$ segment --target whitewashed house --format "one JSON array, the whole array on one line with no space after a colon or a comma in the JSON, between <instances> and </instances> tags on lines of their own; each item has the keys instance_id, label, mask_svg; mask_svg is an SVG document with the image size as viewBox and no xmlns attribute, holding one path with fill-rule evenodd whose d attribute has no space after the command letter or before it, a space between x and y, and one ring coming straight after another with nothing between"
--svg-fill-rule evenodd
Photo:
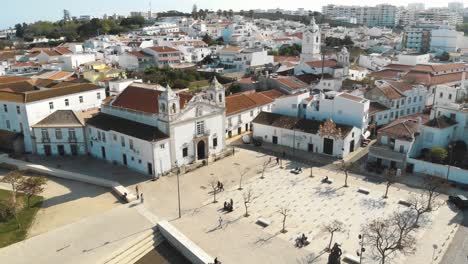
<instances>
[{"instance_id":1,"label":"whitewashed house","mask_svg":"<svg viewBox=\"0 0 468 264\"><path fill-rule=\"evenodd\" d=\"M245 132L252 130L252 121L260 112L264 111L269 112L271 111L274 100L267 96L261 93L246 93L248 94L240 93L242 94L237 94L226 97L226 136L229 138L235 135L239 135Z\"/></svg>"},{"instance_id":2,"label":"whitewashed house","mask_svg":"<svg viewBox=\"0 0 468 264\"><path fill-rule=\"evenodd\" d=\"M102 101L105 97L105 89L88 83L72 83L62 82L59 87L47 88L39 88L30 83L28 78L8 77L0 77L0 85L6 89L0 90L0 129L14 132L23 133L24 139L25 151L35 153L36 140L31 127L57 110L66 110L83 111L100 107Z\"/></svg>"}]
</instances>

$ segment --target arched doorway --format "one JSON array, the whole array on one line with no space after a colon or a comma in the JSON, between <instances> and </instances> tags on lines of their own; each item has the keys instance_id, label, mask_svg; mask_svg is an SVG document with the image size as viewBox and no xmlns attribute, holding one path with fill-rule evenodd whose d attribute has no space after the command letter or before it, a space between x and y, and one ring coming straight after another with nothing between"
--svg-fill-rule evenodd
<instances>
[{"instance_id":1,"label":"arched doorway","mask_svg":"<svg viewBox=\"0 0 468 264\"><path fill-rule=\"evenodd\" d=\"M204 156L206 155L205 152L205 142L202 140L200 140L197 145L197 159L199 160L207 158Z\"/></svg>"}]
</instances>

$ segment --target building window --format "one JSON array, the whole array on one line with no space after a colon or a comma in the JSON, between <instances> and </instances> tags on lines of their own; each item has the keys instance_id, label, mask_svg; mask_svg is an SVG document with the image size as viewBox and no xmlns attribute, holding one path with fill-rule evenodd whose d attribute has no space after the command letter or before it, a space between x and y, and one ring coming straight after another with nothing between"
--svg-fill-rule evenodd
<instances>
[{"instance_id":1,"label":"building window","mask_svg":"<svg viewBox=\"0 0 468 264\"><path fill-rule=\"evenodd\" d=\"M106 142L106 135L103 131L102 133L102 141L105 142Z\"/></svg>"},{"instance_id":2,"label":"building window","mask_svg":"<svg viewBox=\"0 0 468 264\"><path fill-rule=\"evenodd\" d=\"M10 120L6 120L6 125L7 129L10 129L11 124L10 126Z\"/></svg>"},{"instance_id":3,"label":"building window","mask_svg":"<svg viewBox=\"0 0 468 264\"><path fill-rule=\"evenodd\" d=\"M199 135L204 134L205 130L204 123L204 121L199 121L196 123L196 127L197 135Z\"/></svg>"},{"instance_id":4,"label":"building window","mask_svg":"<svg viewBox=\"0 0 468 264\"><path fill-rule=\"evenodd\" d=\"M97 93L97 99L100 100L101 98L101 94L99 93Z\"/></svg>"},{"instance_id":5,"label":"building window","mask_svg":"<svg viewBox=\"0 0 468 264\"><path fill-rule=\"evenodd\" d=\"M54 108L53 102L49 102L49 106L50 110L53 110Z\"/></svg>"},{"instance_id":6,"label":"building window","mask_svg":"<svg viewBox=\"0 0 468 264\"><path fill-rule=\"evenodd\" d=\"M21 114L20 106L16 106L16 108L17 114Z\"/></svg>"},{"instance_id":7,"label":"building window","mask_svg":"<svg viewBox=\"0 0 468 264\"><path fill-rule=\"evenodd\" d=\"M250 116L253 117L254 113L253 111L250 111Z\"/></svg>"},{"instance_id":8,"label":"building window","mask_svg":"<svg viewBox=\"0 0 468 264\"><path fill-rule=\"evenodd\" d=\"M74 129L72 128L71 127L68 131L68 135L69 139L76 140L76 133ZM103 132L103 138L105 143L105 135Z\"/></svg>"},{"instance_id":9,"label":"building window","mask_svg":"<svg viewBox=\"0 0 468 264\"><path fill-rule=\"evenodd\" d=\"M413 103L416 103L417 99L416 95L413 99Z\"/></svg>"},{"instance_id":10,"label":"building window","mask_svg":"<svg viewBox=\"0 0 468 264\"><path fill-rule=\"evenodd\" d=\"M23 124L21 123L19 123L21 133L22 131L23 133Z\"/></svg>"},{"instance_id":11,"label":"building window","mask_svg":"<svg viewBox=\"0 0 468 264\"><path fill-rule=\"evenodd\" d=\"M69 106L69 99L65 99L64 102L65 102L65 106Z\"/></svg>"},{"instance_id":12,"label":"building window","mask_svg":"<svg viewBox=\"0 0 468 264\"><path fill-rule=\"evenodd\" d=\"M117 141L117 136L114 132L112 135L113 135L113 140L116 141Z\"/></svg>"},{"instance_id":13,"label":"building window","mask_svg":"<svg viewBox=\"0 0 468 264\"><path fill-rule=\"evenodd\" d=\"M62 139L62 133L61 129L55 129L55 135L56 139Z\"/></svg>"},{"instance_id":14,"label":"building window","mask_svg":"<svg viewBox=\"0 0 468 264\"><path fill-rule=\"evenodd\" d=\"M160 149L165 149L165 144L160 144Z\"/></svg>"},{"instance_id":15,"label":"building window","mask_svg":"<svg viewBox=\"0 0 468 264\"><path fill-rule=\"evenodd\" d=\"M450 101L452 98L452 94L448 94L450 95L448 97Z\"/></svg>"},{"instance_id":16,"label":"building window","mask_svg":"<svg viewBox=\"0 0 468 264\"><path fill-rule=\"evenodd\" d=\"M49 137L48 130L46 129L41 129L41 135L43 139L49 139Z\"/></svg>"},{"instance_id":17,"label":"building window","mask_svg":"<svg viewBox=\"0 0 468 264\"><path fill-rule=\"evenodd\" d=\"M215 149L218 145L218 142L217 138L213 138L213 146Z\"/></svg>"},{"instance_id":18,"label":"building window","mask_svg":"<svg viewBox=\"0 0 468 264\"><path fill-rule=\"evenodd\" d=\"M4 111L4 112L8 112L8 108L6 104L3 105Z\"/></svg>"},{"instance_id":19,"label":"building window","mask_svg":"<svg viewBox=\"0 0 468 264\"><path fill-rule=\"evenodd\" d=\"M441 92L439 96L441 98L443 98L443 93Z\"/></svg>"},{"instance_id":20,"label":"building window","mask_svg":"<svg viewBox=\"0 0 468 264\"><path fill-rule=\"evenodd\" d=\"M132 139L129 139L129 148L132 150L134 150L133 141Z\"/></svg>"},{"instance_id":21,"label":"building window","mask_svg":"<svg viewBox=\"0 0 468 264\"><path fill-rule=\"evenodd\" d=\"M122 135L120 138L121 142L121 146L124 147L125 147L125 139Z\"/></svg>"},{"instance_id":22,"label":"building window","mask_svg":"<svg viewBox=\"0 0 468 264\"><path fill-rule=\"evenodd\" d=\"M188 156L188 148L186 147L184 148L183 149L183 153L182 153L184 158Z\"/></svg>"},{"instance_id":23,"label":"building window","mask_svg":"<svg viewBox=\"0 0 468 264\"><path fill-rule=\"evenodd\" d=\"M419 96L419 101L422 102L423 98L423 96Z\"/></svg>"},{"instance_id":24,"label":"building window","mask_svg":"<svg viewBox=\"0 0 468 264\"><path fill-rule=\"evenodd\" d=\"M83 96L79 96L79 103L83 103L84 99L83 101Z\"/></svg>"},{"instance_id":25,"label":"building window","mask_svg":"<svg viewBox=\"0 0 468 264\"><path fill-rule=\"evenodd\" d=\"M101 141L102 140L101 133L100 131L97 131L98 136L98 140Z\"/></svg>"},{"instance_id":26,"label":"building window","mask_svg":"<svg viewBox=\"0 0 468 264\"><path fill-rule=\"evenodd\" d=\"M404 146L402 145L400 145L399 153L400 151L400 153L404 153Z\"/></svg>"}]
</instances>

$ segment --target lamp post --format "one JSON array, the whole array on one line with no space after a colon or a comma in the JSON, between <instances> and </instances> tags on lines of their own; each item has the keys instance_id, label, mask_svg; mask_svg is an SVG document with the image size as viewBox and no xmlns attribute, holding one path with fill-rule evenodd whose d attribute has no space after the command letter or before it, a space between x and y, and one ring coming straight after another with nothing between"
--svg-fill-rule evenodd
<instances>
[{"instance_id":1,"label":"lamp post","mask_svg":"<svg viewBox=\"0 0 468 264\"><path fill-rule=\"evenodd\" d=\"M178 167L177 160L175 163L176 170L177 169L176 173L177 177L177 186L178 202L178 217L181 218L181 208L180 191L180 181L179 183L180 168Z\"/></svg>"},{"instance_id":2,"label":"lamp post","mask_svg":"<svg viewBox=\"0 0 468 264\"><path fill-rule=\"evenodd\" d=\"M362 264L362 256L365 251L364 244L364 235L360 234L359 233L358 238L360 241L359 243L360 247L357 251L357 255L359 256L359 263Z\"/></svg>"}]
</instances>

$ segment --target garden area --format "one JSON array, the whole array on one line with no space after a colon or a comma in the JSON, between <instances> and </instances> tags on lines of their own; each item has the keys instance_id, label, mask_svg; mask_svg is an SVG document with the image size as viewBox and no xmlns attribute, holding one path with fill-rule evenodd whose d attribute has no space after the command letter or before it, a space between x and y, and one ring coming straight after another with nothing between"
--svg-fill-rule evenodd
<instances>
[{"instance_id":1,"label":"garden area","mask_svg":"<svg viewBox=\"0 0 468 264\"><path fill-rule=\"evenodd\" d=\"M39 196L47 180L43 177L24 177L22 173L18 171L11 171L0 181L10 184L12 188L12 191L4 190L0 189L0 248L4 247L23 240L27 237L27 233L37 213L41 207L43 197Z\"/></svg>"},{"instance_id":2,"label":"garden area","mask_svg":"<svg viewBox=\"0 0 468 264\"><path fill-rule=\"evenodd\" d=\"M421 151L421 153L418 159L438 164L455 166L464 169L468 169L468 151L467 144L463 141L459 140L450 143L447 148L442 147L424 148Z\"/></svg>"}]
</instances>

